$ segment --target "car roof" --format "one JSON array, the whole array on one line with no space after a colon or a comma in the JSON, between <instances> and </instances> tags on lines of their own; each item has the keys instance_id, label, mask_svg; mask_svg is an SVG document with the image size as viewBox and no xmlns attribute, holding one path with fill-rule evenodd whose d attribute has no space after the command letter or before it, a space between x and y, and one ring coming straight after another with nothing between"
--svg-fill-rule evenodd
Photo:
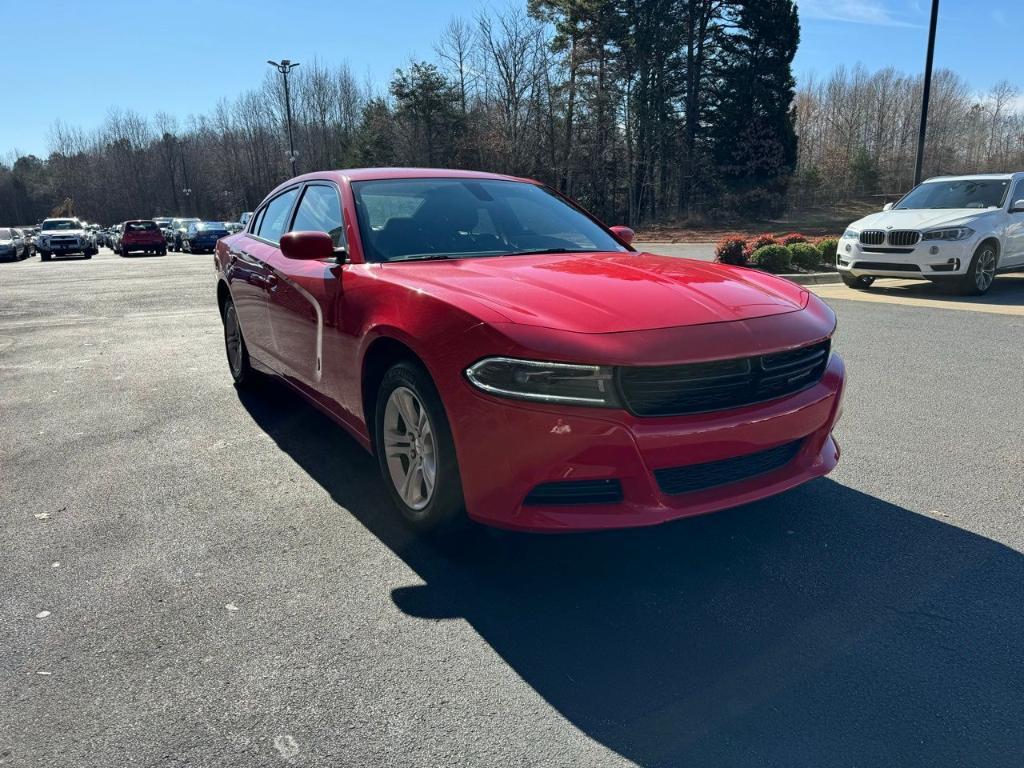
<instances>
[{"instance_id":1,"label":"car roof","mask_svg":"<svg viewBox=\"0 0 1024 768\"><path fill-rule=\"evenodd\" d=\"M1009 172L1005 173L992 173L936 176L929 178L925 181L970 180L1008 180L1020 175L1024 174L1024 172Z\"/></svg>"}]
</instances>

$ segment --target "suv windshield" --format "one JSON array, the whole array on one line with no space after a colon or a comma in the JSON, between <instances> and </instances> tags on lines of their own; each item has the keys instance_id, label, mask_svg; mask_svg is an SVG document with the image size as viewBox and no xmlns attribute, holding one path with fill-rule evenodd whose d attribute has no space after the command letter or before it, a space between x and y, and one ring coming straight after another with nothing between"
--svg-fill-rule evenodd
<instances>
[{"instance_id":1,"label":"suv windshield","mask_svg":"<svg viewBox=\"0 0 1024 768\"><path fill-rule=\"evenodd\" d=\"M426 178L365 181L352 183L359 226L368 260L382 262L437 258L459 258L497 256L550 252L627 251L617 240L585 214L545 188L525 182L483 179Z\"/></svg>"},{"instance_id":2,"label":"suv windshield","mask_svg":"<svg viewBox=\"0 0 1024 768\"><path fill-rule=\"evenodd\" d=\"M12 230L5 228L0 228L0 240L8 240L12 239Z\"/></svg>"},{"instance_id":3,"label":"suv windshield","mask_svg":"<svg viewBox=\"0 0 1024 768\"><path fill-rule=\"evenodd\" d=\"M73 230L81 228L81 224L74 220L61 219L57 220L45 220L42 225L42 230Z\"/></svg>"},{"instance_id":4,"label":"suv windshield","mask_svg":"<svg viewBox=\"0 0 1024 768\"><path fill-rule=\"evenodd\" d=\"M981 209L1001 206L1010 182L1006 180L994 179L990 180L958 180L927 182L916 187L894 206L895 209L945 209L976 208Z\"/></svg>"}]
</instances>

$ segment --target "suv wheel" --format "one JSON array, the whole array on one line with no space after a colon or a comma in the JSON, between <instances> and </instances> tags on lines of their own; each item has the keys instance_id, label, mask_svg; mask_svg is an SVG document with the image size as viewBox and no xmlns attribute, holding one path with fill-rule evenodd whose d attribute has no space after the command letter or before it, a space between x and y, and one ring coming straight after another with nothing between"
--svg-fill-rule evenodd
<instances>
[{"instance_id":1,"label":"suv wheel","mask_svg":"<svg viewBox=\"0 0 1024 768\"><path fill-rule=\"evenodd\" d=\"M997 253L996 246L989 241L981 244L975 252L967 273L961 278L958 285L960 293L967 295L983 295L989 290L995 278L997 265Z\"/></svg>"},{"instance_id":2,"label":"suv wheel","mask_svg":"<svg viewBox=\"0 0 1024 768\"><path fill-rule=\"evenodd\" d=\"M461 481L451 432L440 398L430 377L422 367L410 362L400 362L390 368L384 376L377 397L374 434L377 454L382 474L394 504L409 525L421 531L450 529L465 521Z\"/></svg>"},{"instance_id":3,"label":"suv wheel","mask_svg":"<svg viewBox=\"0 0 1024 768\"><path fill-rule=\"evenodd\" d=\"M873 276L866 275L858 276L854 276L844 272L840 272L841 279L848 287L860 290L869 289L875 280Z\"/></svg>"}]
</instances>

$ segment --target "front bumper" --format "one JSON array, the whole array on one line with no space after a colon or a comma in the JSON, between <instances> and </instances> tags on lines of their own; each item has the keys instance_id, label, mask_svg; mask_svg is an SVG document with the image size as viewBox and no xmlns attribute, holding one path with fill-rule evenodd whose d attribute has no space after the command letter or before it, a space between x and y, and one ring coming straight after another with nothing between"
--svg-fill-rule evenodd
<instances>
[{"instance_id":1,"label":"front bumper","mask_svg":"<svg viewBox=\"0 0 1024 768\"><path fill-rule=\"evenodd\" d=\"M922 241L913 247L897 248L888 245L880 246L863 245L856 240L844 238L839 241L836 265L838 271L860 276L892 277L910 279L934 279L965 274L970 266L971 260L980 238L976 235L962 241Z\"/></svg>"},{"instance_id":2,"label":"front bumper","mask_svg":"<svg viewBox=\"0 0 1024 768\"><path fill-rule=\"evenodd\" d=\"M830 472L839 459L839 449L831 433L840 411L845 375L842 360L833 353L822 378L811 387L780 399L726 411L675 417L642 418L623 411L573 407L557 408L495 398L477 392L467 384L455 403L449 403L449 414L459 414L452 420L468 515L477 521L504 528L538 531L577 531L645 526L725 509L773 495ZM698 490L674 495L664 492L655 477L655 470L716 462L758 453L800 440L798 453L781 467ZM617 480L622 488L621 502L548 505L527 503L527 496L541 484L573 480Z\"/></svg>"}]
</instances>

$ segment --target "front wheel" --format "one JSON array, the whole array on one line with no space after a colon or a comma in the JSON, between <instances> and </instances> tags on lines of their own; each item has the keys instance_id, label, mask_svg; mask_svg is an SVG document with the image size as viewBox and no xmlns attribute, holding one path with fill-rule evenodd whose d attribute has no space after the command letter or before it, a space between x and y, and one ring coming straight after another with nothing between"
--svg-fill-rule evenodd
<instances>
[{"instance_id":1,"label":"front wheel","mask_svg":"<svg viewBox=\"0 0 1024 768\"><path fill-rule=\"evenodd\" d=\"M50 253L45 251L41 251L40 253L41 259L43 262L47 262L51 260L51 255Z\"/></svg>"},{"instance_id":2,"label":"front wheel","mask_svg":"<svg viewBox=\"0 0 1024 768\"><path fill-rule=\"evenodd\" d=\"M967 273L959 280L958 285L959 292L965 295L972 295L979 296L987 293L993 282L996 274L998 253L995 245L989 241L981 244L975 252Z\"/></svg>"},{"instance_id":3,"label":"front wheel","mask_svg":"<svg viewBox=\"0 0 1024 768\"><path fill-rule=\"evenodd\" d=\"M466 520L461 482L452 435L439 395L430 377L422 367L411 362L400 362L390 368L384 376L378 392L375 416L375 436L376 450L381 470L394 504L409 525L420 531L449 529Z\"/></svg>"},{"instance_id":4,"label":"front wheel","mask_svg":"<svg viewBox=\"0 0 1024 768\"><path fill-rule=\"evenodd\" d=\"M249 356L233 302L231 299L227 299L224 309L224 328L225 346L230 372L237 387L250 386L256 374L251 366Z\"/></svg>"},{"instance_id":5,"label":"front wheel","mask_svg":"<svg viewBox=\"0 0 1024 768\"><path fill-rule=\"evenodd\" d=\"M840 272L841 279L848 287L860 290L864 290L870 288L876 278L868 275L854 276L845 272Z\"/></svg>"}]
</instances>

